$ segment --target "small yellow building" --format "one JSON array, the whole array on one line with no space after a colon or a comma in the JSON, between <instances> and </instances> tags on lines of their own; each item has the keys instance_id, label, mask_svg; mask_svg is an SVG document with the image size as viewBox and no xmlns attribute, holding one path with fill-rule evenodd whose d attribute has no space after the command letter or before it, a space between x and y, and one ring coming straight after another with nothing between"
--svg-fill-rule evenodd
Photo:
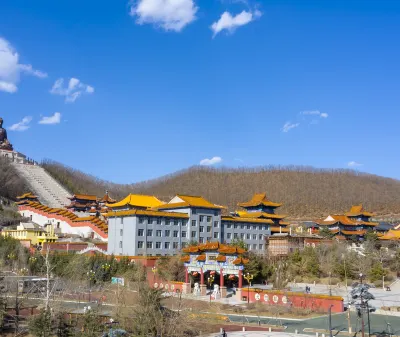
<instances>
[{"instance_id":1,"label":"small yellow building","mask_svg":"<svg viewBox=\"0 0 400 337\"><path fill-rule=\"evenodd\" d=\"M43 228L36 224L32 223L21 223L18 225L16 230L4 230L1 232L2 236L7 237L11 237L17 240L22 240L27 241L28 239L31 243L31 245L42 245L43 243L54 242L58 239L58 236L54 233L54 229L53 225L48 225Z\"/></svg>"}]
</instances>

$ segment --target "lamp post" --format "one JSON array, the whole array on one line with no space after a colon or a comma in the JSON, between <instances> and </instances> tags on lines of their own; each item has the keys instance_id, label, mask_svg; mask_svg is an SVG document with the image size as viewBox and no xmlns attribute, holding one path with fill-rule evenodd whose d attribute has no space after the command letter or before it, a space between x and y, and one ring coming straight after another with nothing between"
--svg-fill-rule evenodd
<instances>
[{"instance_id":1,"label":"lamp post","mask_svg":"<svg viewBox=\"0 0 400 337\"><path fill-rule=\"evenodd\" d=\"M87 272L88 279L89 283L89 302L91 302L91 288L92 280L94 279L95 273L93 270L91 270Z\"/></svg>"},{"instance_id":2,"label":"lamp post","mask_svg":"<svg viewBox=\"0 0 400 337\"><path fill-rule=\"evenodd\" d=\"M155 282L155 275L157 271L157 269L154 265L151 270L152 270L153 274L153 285Z\"/></svg>"},{"instance_id":3,"label":"lamp post","mask_svg":"<svg viewBox=\"0 0 400 337\"><path fill-rule=\"evenodd\" d=\"M360 295L360 300L361 306L360 304L361 310L361 315L362 325L361 330L362 328L362 337L365 337L364 320L364 311L363 313L364 308L363 293L361 290ZM359 274L361 286L363 283L363 274L361 273Z\"/></svg>"},{"instance_id":4,"label":"lamp post","mask_svg":"<svg viewBox=\"0 0 400 337\"><path fill-rule=\"evenodd\" d=\"M207 282L210 288L210 306L211 304L211 299L212 291L211 287L214 281L214 276L212 275L210 275L207 280Z\"/></svg>"},{"instance_id":5,"label":"lamp post","mask_svg":"<svg viewBox=\"0 0 400 337\"><path fill-rule=\"evenodd\" d=\"M330 305L329 310L328 308L329 318L329 329L330 337L333 337L332 332L332 309L333 305Z\"/></svg>"},{"instance_id":6,"label":"lamp post","mask_svg":"<svg viewBox=\"0 0 400 337\"><path fill-rule=\"evenodd\" d=\"M244 276L245 280L246 279L248 283L248 294L247 299L249 305L249 294L250 282L253 278L254 276L252 274L248 273L247 272Z\"/></svg>"}]
</instances>

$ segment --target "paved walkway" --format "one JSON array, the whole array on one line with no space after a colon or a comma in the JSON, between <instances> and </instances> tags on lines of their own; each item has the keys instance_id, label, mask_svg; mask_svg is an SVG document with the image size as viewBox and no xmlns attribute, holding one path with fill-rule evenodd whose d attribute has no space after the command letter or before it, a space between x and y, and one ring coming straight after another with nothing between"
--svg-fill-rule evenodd
<instances>
[{"instance_id":1,"label":"paved walkway","mask_svg":"<svg viewBox=\"0 0 400 337\"><path fill-rule=\"evenodd\" d=\"M283 332L273 332L253 331L239 331L237 332L231 332L227 333L227 337L279 337L309 337L309 335L298 334ZM221 337L221 334L212 334L207 337Z\"/></svg>"}]
</instances>

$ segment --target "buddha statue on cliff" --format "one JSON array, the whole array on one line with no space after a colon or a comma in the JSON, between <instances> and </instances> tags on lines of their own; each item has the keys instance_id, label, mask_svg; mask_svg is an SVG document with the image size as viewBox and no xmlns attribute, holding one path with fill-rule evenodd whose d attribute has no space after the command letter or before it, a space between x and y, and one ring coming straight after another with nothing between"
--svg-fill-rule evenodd
<instances>
[{"instance_id":1,"label":"buddha statue on cliff","mask_svg":"<svg viewBox=\"0 0 400 337\"><path fill-rule=\"evenodd\" d=\"M8 140L7 135L7 131L2 127L3 123L3 120L0 116L0 149L4 150L8 150L12 151L13 150L13 146L11 144Z\"/></svg>"}]
</instances>

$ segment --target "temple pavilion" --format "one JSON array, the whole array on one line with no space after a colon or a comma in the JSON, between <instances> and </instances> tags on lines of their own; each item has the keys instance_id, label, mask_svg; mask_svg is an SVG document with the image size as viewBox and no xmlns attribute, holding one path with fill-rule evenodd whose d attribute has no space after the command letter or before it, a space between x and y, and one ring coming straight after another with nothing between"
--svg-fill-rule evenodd
<instances>
[{"instance_id":1,"label":"temple pavilion","mask_svg":"<svg viewBox=\"0 0 400 337\"><path fill-rule=\"evenodd\" d=\"M73 196L69 198L71 201L70 205L66 206L67 209L73 212L83 212L88 213L91 215L106 214L109 210L108 206L113 204L117 201L110 197L110 196L107 190L105 194L102 198L99 198L95 195L78 194L74 194Z\"/></svg>"},{"instance_id":2,"label":"temple pavilion","mask_svg":"<svg viewBox=\"0 0 400 337\"><path fill-rule=\"evenodd\" d=\"M183 255L181 259L185 266L185 283L184 292L191 293L191 285L189 275L191 275L194 282L199 284L199 295L206 295L207 283L211 289L214 284L219 284L220 293L221 297L226 297L226 282L231 281L237 282L238 289L242 288L244 265L250 261L242 256L246 251L239 247L221 244L220 242L207 242L207 243L185 247L182 250Z\"/></svg>"},{"instance_id":3,"label":"temple pavilion","mask_svg":"<svg viewBox=\"0 0 400 337\"><path fill-rule=\"evenodd\" d=\"M376 222L372 222L370 219L376 214L366 211L361 204L361 205L352 206L349 212L347 212L342 215L330 215L325 219L318 222L320 229L324 227L328 228L336 237L341 238L349 239L355 236L359 239L363 239L364 235L369 231L373 230L379 224Z\"/></svg>"},{"instance_id":4,"label":"temple pavilion","mask_svg":"<svg viewBox=\"0 0 400 337\"><path fill-rule=\"evenodd\" d=\"M283 220L288 216L284 215L276 214L275 210L283 204L279 203L273 202L267 198L266 193L259 193L253 195L252 199L246 202L239 203L238 205L245 210L239 210L232 212L230 216L223 216L221 221L230 222L264 223L268 224L271 234L278 233L285 233L289 231L287 227L290 223Z\"/></svg>"}]
</instances>

